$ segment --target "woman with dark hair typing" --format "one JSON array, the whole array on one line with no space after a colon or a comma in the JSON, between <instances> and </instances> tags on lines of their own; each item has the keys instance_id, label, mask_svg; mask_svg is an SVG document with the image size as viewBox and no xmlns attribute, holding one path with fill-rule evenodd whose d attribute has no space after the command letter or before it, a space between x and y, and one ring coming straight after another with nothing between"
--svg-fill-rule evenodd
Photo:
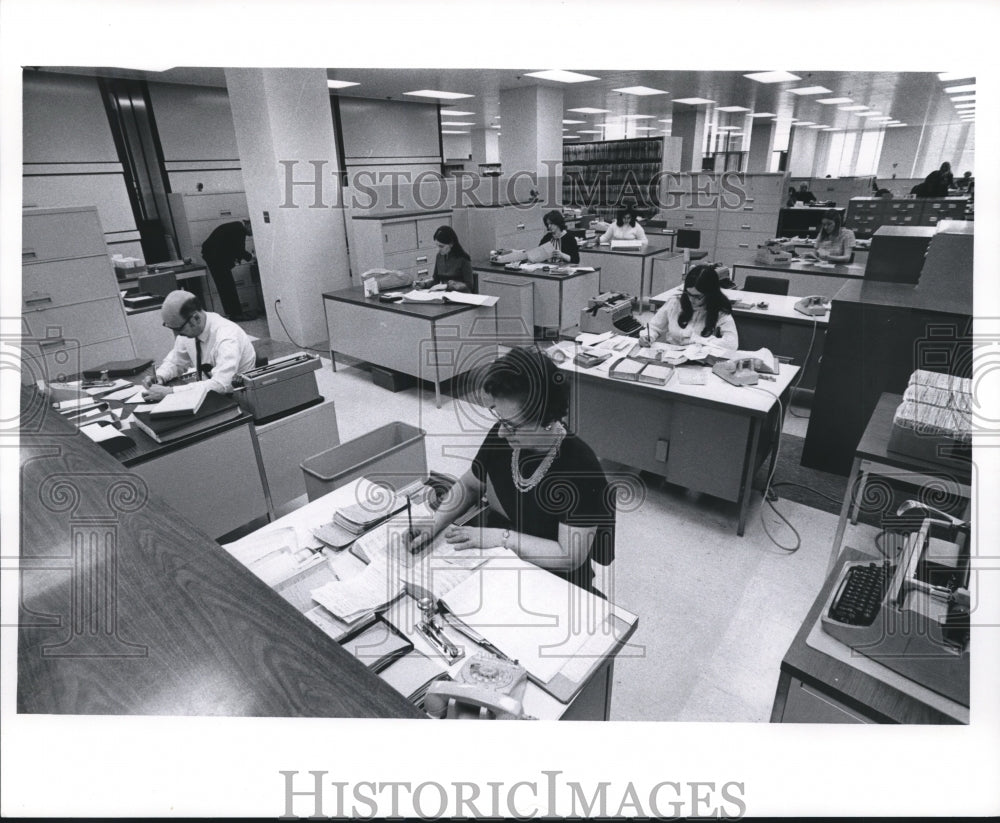
<instances>
[{"instance_id":1,"label":"woman with dark hair typing","mask_svg":"<svg viewBox=\"0 0 1000 823\"><path fill-rule=\"evenodd\" d=\"M559 262L576 264L580 262L579 248L575 237L567 229L564 217L560 211L554 209L543 216L543 221L547 231L540 242L539 247L551 243L553 250L552 259Z\"/></svg>"},{"instance_id":2,"label":"woman with dark hair typing","mask_svg":"<svg viewBox=\"0 0 1000 823\"><path fill-rule=\"evenodd\" d=\"M739 348L738 333L732 314L731 302L721 289L716 268L711 265L700 265L691 269L685 278L683 291L679 294L671 295L649 324L648 333L640 335L640 345L647 346L664 334L667 343L684 344L695 342L713 343L731 351Z\"/></svg>"},{"instance_id":3,"label":"woman with dark hair typing","mask_svg":"<svg viewBox=\"0 0 1000 823\"><path fill-rule=\"evenodd\" d=\"M453 487L434 516L433 525L423 527L413 538L413 546L421 545L443 530L447 543L457 550L503 546L530 562L590 591L594 591L591 559L606 565L613 559L615 506L612 490L592 449L575 435L567 433L563 421L568 412L569 392L566 377L547 356L535 349L515 348L488 366L482 386L495 421L468 470ZM450 525L455 517L480 501L485 493L489 506L479 525Z\"/></svg>"}]
</instances>

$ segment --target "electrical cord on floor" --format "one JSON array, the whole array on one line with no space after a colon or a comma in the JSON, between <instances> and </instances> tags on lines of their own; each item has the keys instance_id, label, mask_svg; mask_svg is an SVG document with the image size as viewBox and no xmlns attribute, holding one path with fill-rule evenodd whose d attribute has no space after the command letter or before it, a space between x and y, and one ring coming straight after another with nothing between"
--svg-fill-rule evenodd
<instances>
[{"instance_id":1,"label":"electrical cord on floor","mask_svg":"<svg viewBox=\"0 0 1000 823\"><path fill-rule=\"evenodd\" d=\"M795 487L807 490L817 495L838 505L842 503L842 500L826 494L806 485L789 481L780 481L780 482L772 484L772 488L787 486Z\"/></svg>"},{"instance_id":2,"label":"electrical cord on floor","mask_svg":"<svg viewBox=\"0 0 1000 823\"><path fill-rule=\"evenodd\" d=\"M279 321L286 335L293 345L297 346L298 348L319 353L319 354L329 356L329 350L323 350L301 344L293 339L284 322L280 315L279 307L280 299L276 299L274 302L274 306L275 314Z\"/></svg>"},{"instance_id":3,"label":"electrical cord on floor","mask_svg":"<svg viewBox=\"0 0 1000 823\"><path fill-rule=\"evenodd\" d=\"M803 365L796 380L790 388L793 391L797 389L808 367L811 355L814 345L818 329L818 320L814 318L813 323L813 328L811 337L807 352L803 360ZM794 417L808 420L811 415L805 414L798 414L791 405L791 391L789 395L790 400L788 412Z\"/></svg>"},{"instance_id":4,"label":"electrical cord on floor","mask_svg":"<svg viewBox=\"0 0 1000 823\"><path fill-rule=\"evenodd\" d=\"M773 478L777 468L777 455L780 448L782 435L782 423L784 416L784 407L780 397L773 392L758 385L745 387L765 392L776 399L779 407L779 413L776 419L774 448L775 452L775 460L767 479L764 491L763 501L788 527L795 536L795 546L787 546L780 543L770 530L764 516L764 506L760 511L760 519L763 528L768 537L774 545L790 554L796 552L801 546L801 536L787 517L778 510L774 503L777 498L772 491Z\"/></svg>"}]
</instances>

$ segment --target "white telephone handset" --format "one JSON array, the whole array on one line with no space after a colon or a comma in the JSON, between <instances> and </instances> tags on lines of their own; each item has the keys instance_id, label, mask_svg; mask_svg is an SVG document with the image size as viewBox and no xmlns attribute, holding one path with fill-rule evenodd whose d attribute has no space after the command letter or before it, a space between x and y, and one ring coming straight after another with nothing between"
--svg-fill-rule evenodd
<instances>
[{"instance_id":1,"label":"white telephone handset","mask_svg":"<svg viewBox=\"0 0 1000 823\"><path fill-rule=\"evenodd\" d=\"M438 718L479 718L491 716L496 719L525 719L521 701L527 682L527 674L523 667L486 653L480 653L466 661L455 681L438 681L431 684L425 696L424 709L430 716ZM464 707L472 707L474 711L463 710Z\"/></svg>"}]
</instances>

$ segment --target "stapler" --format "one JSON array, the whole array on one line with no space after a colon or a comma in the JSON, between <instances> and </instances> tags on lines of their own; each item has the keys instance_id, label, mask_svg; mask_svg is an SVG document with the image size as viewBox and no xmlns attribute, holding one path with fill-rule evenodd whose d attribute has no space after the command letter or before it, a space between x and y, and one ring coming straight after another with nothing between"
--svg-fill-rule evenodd
<instances>
[{"instance_id":1,"label":"stapler","mask_svg":"<svg viewBox=\"0 0 1000 823\"><path fill-rule=\"evenodd\" d=\"M721 361L712 366L713 373L730 383L737 386L756 385L760 379L754 368L753 358L744 358L744 359Z\"/></svg>"}]
</instances>

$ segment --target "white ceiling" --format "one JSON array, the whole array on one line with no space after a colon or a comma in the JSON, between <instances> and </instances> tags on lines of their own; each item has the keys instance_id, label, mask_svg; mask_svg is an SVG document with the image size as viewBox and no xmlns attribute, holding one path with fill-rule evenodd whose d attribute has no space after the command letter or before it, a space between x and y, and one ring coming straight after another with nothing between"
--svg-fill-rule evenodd
<instances>
[{"instance_id":1,"label":"white ceiling","mask_svg":"<svg viewBox=\"0 0 1000 823\"><path fill-rule=\"evenodd\" d=\"M442 107L474 112L472 116L457 118L483 127L498 124L500 90L527 85L540 85L563 89L565 110L580 107L607 109L609 114L591 115L567 113L565 118L587 121L584 125L568 125L569 133L598 124L621 123L626 115L653 115L652 119L632 123L670 130L668 125L656 121L671 118L675 98L701 97L716 101L707 107L742 106L758 112L773 112L781 116L846 129L880 127L873 119L840 110L840 105L819 105L817 98L844 97L913 126L959 123L958 112L943 88L975 81L940 81L936 72L880 72L788 70L802 79L767 85L746 78L742 75L764 69L749 65L745 71L613 71L573 69L599 79L573 84L559 83L525 76L531 69L403 69L349 68L327 69L328 78L353 81L360 84L335 92L340 95L422 102L420 98L406 97L405 92L428 88L474 95L457 101L442 101ZM110 68L61 68L53 70L193 85L226 86L223 68L176 67L160 72ZM638 96L616 92L615 88L645 86L668 92L653 96ZM801 96L790 93L789 89L816 85L831 89L829 94ZM717 113L719 125L742 125L747 113Z\"/></svg>"}]
</instances>

